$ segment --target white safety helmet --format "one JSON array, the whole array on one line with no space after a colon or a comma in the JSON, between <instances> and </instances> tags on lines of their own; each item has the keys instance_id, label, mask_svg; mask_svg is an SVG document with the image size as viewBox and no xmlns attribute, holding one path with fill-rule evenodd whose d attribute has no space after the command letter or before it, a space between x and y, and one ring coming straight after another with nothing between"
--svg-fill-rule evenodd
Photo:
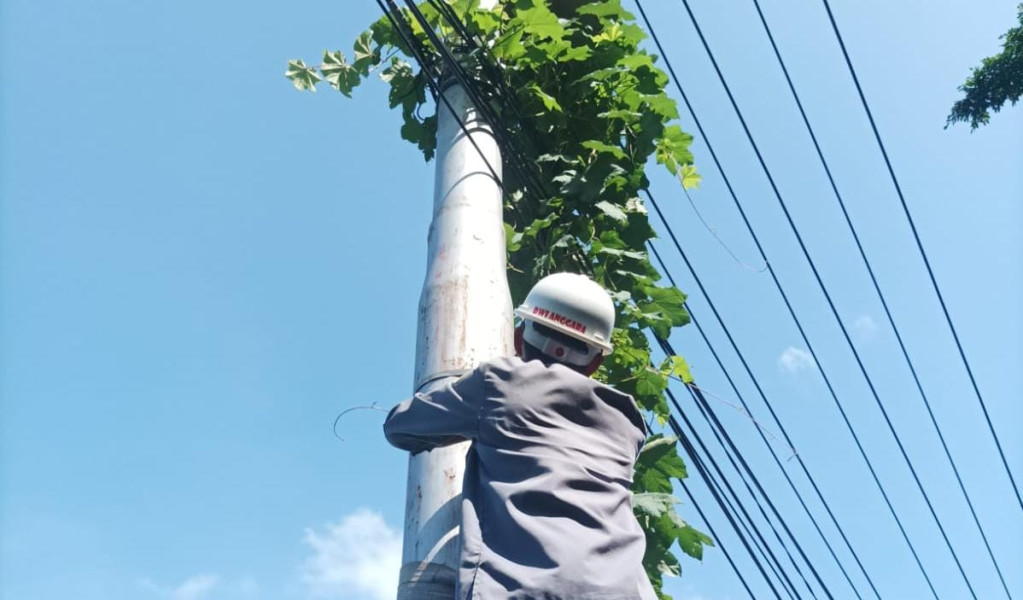
<instances>
[{"instance_id":1,"label":"white safety helmet","mask_svg":"<svg viewBox=\"0 0 1023 600\"><path fill-rule=\"evenodd\" d=\"M554 273L543 278L532 288L522 305L514 313L524 321L523 339L543 353L562 362L578 366L588 365L600 354L607 355L612 352L611 335L614 326L615 310L612 299L602 287L584 275L569 273ZM580 341L586 345L566 344L549 334L550 330Z\"/></svg>"}]
</instances>

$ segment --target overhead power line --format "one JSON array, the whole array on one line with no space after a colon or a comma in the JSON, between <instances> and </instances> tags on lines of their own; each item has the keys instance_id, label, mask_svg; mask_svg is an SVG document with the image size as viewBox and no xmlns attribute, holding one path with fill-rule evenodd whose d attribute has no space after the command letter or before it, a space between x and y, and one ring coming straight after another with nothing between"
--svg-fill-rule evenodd
<instances>
[{"instance_id":1,"label":"overhead power line","mask_svg":"<svg viewBox=\"0 0 1023 600\"><path fill-rule=\"evenodd\" d=\"M735 353L789 447L794 447L793 442L767 398L765 393L707 291L671 227L664 217L650 190L644 190L648 199L660 218L674 246L679 253ZM882 598L856 551L801 456L797 453L795 458L854 560L876 596ZM762 432L758 429L762 439L817 530L846 579L858 597L861 597L843 565L837 556L778 457L776 453ZM748 412L752 412L735 385L699 323L689 309L695 325L711 351L743 406ZM650 245L665 272L666 267L654 246ZM894 518L902 531L901 522L889 505Z\"/></svg>"},{"instance_id":2,"label":"overhead power line","mask_svg":"<svg viewBox=\"0 0 1023 600\"><path fill-rule=\"evenodd\" d=\"M713 162L720 173L727 189L756 245L761 257L767 265L770 276L811 355L817 364L821 364L812 345L809 340L760 243L747 217L707 135L688 98L673 67L662 46L647 16L640 0L636 0L636 4L647 27L684 102L699 132L703 138ZM831 396L855 442L861 456L867 464L872 476L912 555L933 596L937 599L938 595L911 541L877 475L837 396L829 378L821 365L820 373ZM842 536L871 587L880 598L877 590L847 538L843 532ZM676 248L681 252L681 247L675 239ZM841 532L837 520L831 515L834 522ZM803 464L804 472L808 473ZM823 498L818 489L818 495Z\"/></svg>"},{"instance_id":3,"label":"overhead power line","mask_svg":"<svg viewBox=\"0 0 1023 600\"><path fill-rule=\"evenodd\" d=\"M821 528L816 518L810 510L801 493L792 480L773 447L758 424L757 429L758 433L800 504L836 564L858 599L862 600L862 596L852 580L844 565L837 555L829 540ZM697 331L707 346L716 363L722 372L739 401L742 409L752 418L752 412L714 346L707 335L695 313L694 309L686 302L685 306ZM821 501L858 563L859 560L834 516L826 501L820 493L811 476L806 472L807 477L809 478ZM673 286L679 287L656 247L651 243L649 247L661 269L662 273L666 275ZM763 394L761 387L752 373L747 368L747 372L771 412L787 443L791 443L783 427L777 419ZM721 321L711 298L705 296L706 300L712 307L716 316L730 341L732 340L730 333ZM818 581L824 587L810 561L804 555L804 560L810 567ZM739 356L741 362L745 364L745 359L733 343L733 348ZM673 349L669 346L672 354L676 354ZM695 278L695 272L690 271Z\"/></svg>"},{"instance_id":4,"label":"overhead power line","mask_svg":"<svg viewBox=\"0 0 1023 600\"><path fill-rule=\"evenodd\" d=\"M669 425L681 444L689 459L689 463L694 466L707 485L708 489L742 544L753 561L756 567L776 598L780 600L781 596L754 552L749 542L743 534L732 510L730 510L715 481L709 473L686 434L684 433L673 415L669 417Z\"/></svg>"},{"instance_id":5,"label":"overhead power line","mask_svg":"<svg viewBox=\"0 0 1023 600\"><path fill-rule=\"evenodd\" d=\"M670 389L666 389L665 392L685 424L689 428L701 454L697 458L702 461L709 461L712 471L712 475L716 472L718 486L724 484L725 500L733 499L742 517L752 527L754 541L759 542L766 554L767 562L779 579L782 586L791 597L802 598L785 569L758 527L729 481L723 470L700 436L695 427L681 408ZM774 526L767 517L755 495L750 492L755 504L760 508L765 520L770 528L774 531ZM783 550L787 553L790 560L795 567L795 562L776 530L774 532ZM745 479L736 467L736 471L745 484ZM736 510L732 507L733 515ZM804 578L804 583L809 587Z\"/></svg>"},{"instance_id":6,"label":"overhead power line","mask_svg":"<svg viewBox=\"0 0 1023 600\"><path fill-rule=\"evenodd\" d=\"M954 325L913 219L886 149L844 42L828 0L823 1L828 17L841 49L846 64L854 82L859 97L867 116L876 141L881 152L904 213L910 226L915 242L925 266L931 283L937 297L961 359L981 408L991 435L994 441L1004 469L1010 481L1020 508L1023 509L1023 497L1013 475L993 424L986 404L980 391L975 377L968 361L957 331Z\"/></svg>"},{"instance_id":7,"label":"overhead power line","mask_svg":"<svg viewBox=\"0 0 1023 600\"><path fill-rule=\"evenodd\" d=\"M687 0L682 0L683 5L725 91L731 105L777 200L822 293L835 319L865 381L889 429L921 495L924 499L930 513L972 597L977 598L969 579L937 513L895 428L880 398L876 388L846 328L794 221L760 150L716 60ZM904 537L920 567L934 595L938 596L907 534ZM878 480L878 486L886 500L890 504L886 494ZM823 367L810 347L811 352L824 374ZM865 452L862 452L863 458L867 459ZM768 269L773 274L773 267Z\"/></svg>"},{"instance_id":8,"label":"overhead power line","mask_svg":"<svg viewBox=\"0 0 1023 600\"><path fill-rule=\"evenodd\" d=\"M695 498L688 488L684 479L678 479L680 486L692 504L713 538L716 547L720 549L731 567L733 571L748 594L751 600L757 600L741 571L736 565L722 540L705 514L700 507Z\"/></svg>"},{"instance_id":9,"label":"overhead power line","mask_svg":"<svg viewBox=\"0 0 1023 600\"><path fill-rule=\"evenodd\" d=\"M817 583L828 598L834 597L789 527L755 474L729 435L704 397L702 390L694 385L687 384L688 389L701 414L710 426L715 438L725 451L734 468L740 475L751 496L756 497L747 480L751 481L795 547L797 552L808 567ZM657 339L663 350L667 355L678 355L668 339ZM757 503L766 521L771 522L758 501ZM799 568L794 564L798 573L806 584L806 580ZM785 546L775 530L780 543ZM736 464L734 460L738 460L742 467ZM676 405L676 409L682 411L681 407ZM787 554L789 549L785 548Z\"/></svg>"},{"instance_id":10,"label":"overhead power line","mask_svg":"<svg viewBox=\"0 0 1023 600\"><path fill-rule=\"evenodd\" d=\"M841 210L845 221L852 235L860 255L865 265L874 289L878 296L889 323L894 333L902 354L925 406L927 412L974 521L1006 594L1011 599L1012 597L1003 575L957 467L910 356L862 244L820 145L781 54L761 7L759 0L752 0L760 21L765 31L799 111Z\"/></svg>"}]
</instances>

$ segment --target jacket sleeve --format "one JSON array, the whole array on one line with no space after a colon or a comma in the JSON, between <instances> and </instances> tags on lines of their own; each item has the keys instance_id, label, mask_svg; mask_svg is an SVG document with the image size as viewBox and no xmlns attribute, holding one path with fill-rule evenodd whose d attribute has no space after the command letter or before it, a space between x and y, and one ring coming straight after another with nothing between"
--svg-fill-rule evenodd
<instances>
[{"instance_id":1,"label":"jacket sleeve","mask_svg":"<svg viewBox=\"0 0 1023 600\"><path fill-rule=\"evenodd\" d=\"M429 393L417 393L411 399L401 402L390 411L383 426L384 433L389 443L398 448L415 453L477 437L480 409L485 391L485 366L481 366Z\"/></svg>"}]
</instances>

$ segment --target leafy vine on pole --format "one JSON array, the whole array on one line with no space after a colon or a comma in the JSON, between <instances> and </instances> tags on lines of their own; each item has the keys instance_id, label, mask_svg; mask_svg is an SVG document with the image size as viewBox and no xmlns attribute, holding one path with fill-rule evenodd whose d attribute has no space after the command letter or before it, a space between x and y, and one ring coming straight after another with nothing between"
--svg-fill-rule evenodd
<instances>
[{"instance_id":1,"label":"leafy vine on pole","mask_svg":"<svg viewBox=\"0 0 1023 600\"><path fill-rule=\"evenodd\" d=\"M612 292L618 314L613 339L615 350L596 376L628 394L663 425L670 414L664 392L671 376L693 381L683 357L671 356L653 366L649 335L665 338L689 321L680 289L657 284L661 276L650 263L645 244L655 236L639 192L650 184L645 173L651 158L675 175L683 187L693 188L700 182L689 148L692 138L679 127L677 106L664 90L669 79L640 44L646 36L618 0L501 0L494 9L480 9L478 0L428 0L416 6L431 30L455 50L460 67L483 91L489 109L515 144L513 157L505 147L503 181L509 282L515 304L521 301L535 280L555 271L585 272ZM397 32L389 19L381 18L355 40L351 59L341 51L326 51L319 65L290 60L286 75L299 90L313 90L323 81L347 96L375 70L390 87L389 104L402 110L401 137L418 146L427 161L434 157L437 117L428 82L436 78L442 55L412 11L392 5L409 29ZM672 549L675 545L698 560L711 539L686 523L677 513L671 479L687 476L674 438L652 435L637 461L633 487L635 513L648 538L644 567L662 599L663 575L678 575L682 568ZM416 57L430 63L425 70Z\"/></svg>"}]
</instances>

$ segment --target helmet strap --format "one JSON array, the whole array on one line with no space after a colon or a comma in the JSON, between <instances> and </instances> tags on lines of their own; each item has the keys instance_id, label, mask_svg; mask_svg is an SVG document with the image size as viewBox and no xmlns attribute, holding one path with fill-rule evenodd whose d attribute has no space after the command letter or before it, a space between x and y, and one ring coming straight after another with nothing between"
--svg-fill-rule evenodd
<instances>
[{"instance_id":1,"label":"helmet strap","mask_svg":"<svg viewBox=\"0 0 1023 600\"><path fill-rule=\"evenodd\" d=\"M598 353L589 364L584 367L580 367L580 372L587 376L592 376L599 368L603 361L604 357L602 353Z\"/></svg>"}]
</instances>

